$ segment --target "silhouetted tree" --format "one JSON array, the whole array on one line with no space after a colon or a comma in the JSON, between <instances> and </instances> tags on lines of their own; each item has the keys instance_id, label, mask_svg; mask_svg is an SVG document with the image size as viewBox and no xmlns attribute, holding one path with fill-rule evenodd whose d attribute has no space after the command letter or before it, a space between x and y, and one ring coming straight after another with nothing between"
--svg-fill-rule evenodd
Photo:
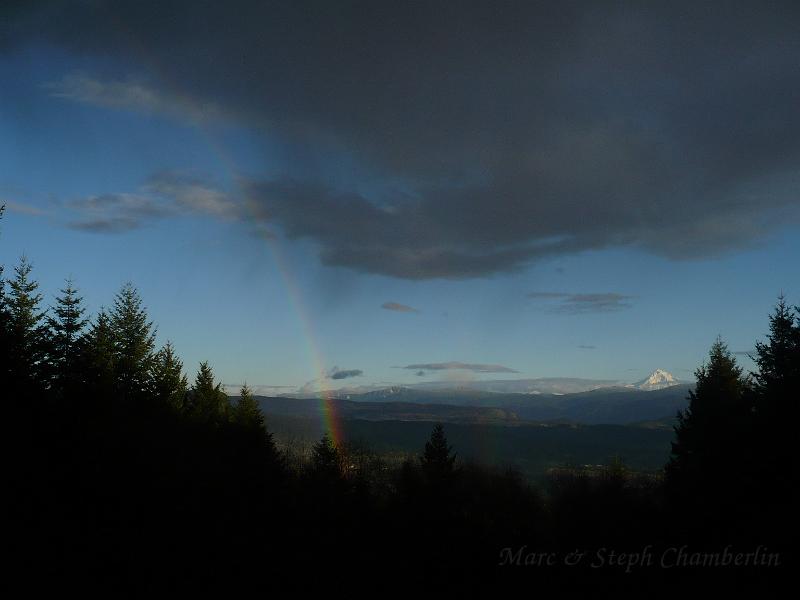
<instances>
[{"instance_id":1,"label":"silhouetted tree","mask_svg":"<svg viewBox=\"0 0 800 600\"><path fill-rule=\"evenodd\" d=\"M423 455L421 459L423 470L429 478L441 478L446 477L453 473L456 454L451 454L452 448L448 444L442 424L436 424L432 432L430 439L426 442Z\"/></svg>"},{"instance_id":2,"label":"silhouetted tree","mask_svg":"<svg viewBox=\"0 0 800 600\"><path fill-rule=\"evenodd\" d=\"M179 412L184 410L188 388L188 382L186 377L183 373L183 362L176 356L172 344L168 341L153 357L150 367L150 375L149 380L150 390L154 400L160 404Z\"/></svg>"},{"instance_id":3,"label":"silhouetted tree","mask_svg":"<svg viewBox=\"0 0 800 600\"><path fill-rule=\"evenodd\" d=\"M103 309L101 309L90 326L88 331L82 338L80 360L82 378L87 387L87 392L93 399L108 402L113 400L112 396L115 392L116 383L115 366L115 352L116 346L114 334L108 313Z\"/></svg>"},{"instance_id":4,"label":"silhouetted tree","mask_svg":"<svg viewBox=\"0 0 800 600\"><path fill-rule=\"evenodd\" d=\"M114 347L114 366L118 393L124 403L145 396L148 387L155 340L152 323L148 319L139 294L132 284L126 283L115 298L114 306L109 315L109 323L113 333Z\"/></svg>"},{"instance_id":5,"label":"silhouetted tree","mask_svg":"<svg viewBox=\"0 0 800 600\"><path fill-rule=\"evenodd\" d=\"M6 283L4 276L4 266L0 263L0 385L4 389L9 389L10 379L10 360L9 362L11 341L10 332L10 317L5 285ZM5 210L5 204L0 204L0 219L1 221Z\"/></svg>"},{"instance_id":6,"label":"silhouetted tree","mask_svg":"<svg viewBox=\"0 0 800 600\"><path fill-rule=\"evenodd\" d=\"M61 295L56 298L56 305L53 309L53 314L47 319L50 330L49 361L52 372L52 384L57 392L61 394L68 390L74 390L80 381L79 364L80 345L82 333L88 321L83 316L86 310L82 305L82 299L74 288L72 280L68 279L65 286L61 291Z\"/></svg>"},{"instance_id":7,"label":"silhouetted tree","mask_svg":"<svg viewBox=\"0 0 800 600\"><path fill-rule=\"evenodd\" d=\"M771 533L785 549L792 548L794 543L792 538L798 527L797 506L800 501L800 496L797 491L800 486L797 464L800 453L797 448L796 433L800 404L800 310L790 308L782 295L770 319L770 329L766 343L757 342L755 359L758 369L754 376L756 387L756 442L752 450L758 462L756 473L760 486L758 499L765 517L761 527Z\"/></svg>"},{"instance_id":8,"label":"silhouetted tree","mask_svg":"<svg viewBox=\"0 0 800 600\"><path fill-rule=\"evenodd\" d=\"M689 392L689 407L684 411L679 412L670 461L666 469L668 489L674 502L692 521L710 530L719 525L723 530L729 527L728 519L733 506L746 503L743 496L752 492L753 484L748 475L752 472L753 431L751 386L722 340L718 338L710 349L708 362L697 369L695 390Z\"/></svg>"},{"instance_id":9,"label":"silhouetted tree","mask_svg":"<svg viewBox=\"0 0 800 600\"><path fill-rule=\"evenodd\" d=\"M312 447L311 464L312 473L318 476L334 478L338 478L341 474L341 453L329 435L327 433Z\"/></svg>"},{"instance_id":10,"label":"silhouetted tree","mask_svg":"<svg viewBox=\"0 0 800 600\"><path fill-rule=\"evenodd\" d=\"M775 309L774 314L770 316L770 330L767 343L757 342L755 359L758 369L754 376L758 393L757 412L770 426L779 427L783 422L793 424L797 414L797 410L800 400L797 395L800 390L800 321L798 317L800 310L796 306L793 311L786 303L785 298L781 295Z\"/></svg>"},{"instance_id":11,"label":"silhouetted tree","mask_svg":"<svg viewBox=\"0 0 800 600\"><path fill-rule=\"evenodd\" d=\"M264 421L264 417L253 395L252 391L245 382L240 391L240 396L233 410L232 421L244 427L260 431L266 434L266 430Z\"/></svg>"},{"instance_id":12,"label":"silhouetted tree","mask_svg":"<svg viewBox=\"0 0 800 600\"><path fill-rule=\"evenodd\" d=\"M13 378L22 386L34 389L43 389L47 371L46 359L48 343L47 328L45 322L46 311L40 308L42 296L38 291L39 283L29 277L33 267L24 255L19 264L15 269L15 277L9 281L9 291L7 302L8 335L7 346L9 366Z\"/></svg>"},{"instance_id":13,"label":"silhouetted tree","mask_svg":"<svg viewBox=\"0 0 800 600\"><path fill-rule=\"evenodd\" d=\"M200 365L194 384L188 398L189 402L188 407L189 413L203 421L218 423L228 422L230 407L227 395L222 391L221 383L215 383L213 372L207 361L203 361Z\"/></svg>"}]
</instances>

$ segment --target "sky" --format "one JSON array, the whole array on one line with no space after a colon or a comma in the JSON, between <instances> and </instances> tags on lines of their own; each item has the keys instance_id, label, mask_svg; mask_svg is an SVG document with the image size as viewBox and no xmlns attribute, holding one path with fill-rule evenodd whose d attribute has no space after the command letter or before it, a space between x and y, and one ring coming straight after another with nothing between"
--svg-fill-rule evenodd
<instances>
[{"instance_id":1,"label":"sky","mask_svg":"<svg viewBox=\"0 0 800 600\"><path fill-rule=\"evenodd\" d=\"M800 304L800 35L800 13L795 3L444 2L231 2L90 0L65 2L6 2L0 9L0 196L7 209L0 228L0 262L9 272L23 254L29 258L49 304L67 276L75 280L91 313L110 304L124 282L134 283L158 328L158 344L172 340L192 377L200 360L208 360L225 385L249 384L264 393L500 378L579 377L635 381L660 367L689 380L719 334L747 370L755 341L764 338L777 296Z\"/></svg>"}]
</instances>

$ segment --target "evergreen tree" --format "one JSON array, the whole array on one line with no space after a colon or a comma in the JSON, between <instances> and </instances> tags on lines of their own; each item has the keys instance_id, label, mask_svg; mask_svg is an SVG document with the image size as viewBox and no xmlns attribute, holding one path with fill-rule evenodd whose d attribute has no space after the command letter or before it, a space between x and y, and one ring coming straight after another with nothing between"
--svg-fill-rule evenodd
<instances>
[{"instance_id":1,"label":"evergreen tree","mask_svg":"<svg viewBox=\"0 0 800 600\"><path fill-rule=\"evenodd\" d=\"M442 424L437 424L434 428L428 442L426 442L423 455L421 459L423 470L429 477L438 478L445 477L453 472L456 455L451 453L452 447L448 445Z\"/></svg>"},{"instance_id":2,"label":"evergreen tree","mask_svg":"<svg viewBox=\"0 0 800 600\"><path fill-rule=\"evenodd\" d=\"M102 308L81 341L80 348L80 369L85 383L91 396L97 399L112 400L111 396L115 393L116 376L115 371L115 353L116 345L110 315Z\"/></svg>"},{"instance_id":3,"label":"evergreen tree","mask_svg":"<svg viewBox=\"0 0 800 600\"><path fill-rule=\"evenodd\" d=\"M241 426L257 430L266 434L266 430L264 422L264 417L250 389L245 382L240 391L240 397L233 411L233 421Z\"/></svg>"},{"instance_id":4,"label":"evergreen tree","mask_svg":"<svg viewBox=\"0 0 800 600\"><path fill-rule=\"evenodd\" d=\"M793 311L787 304L784 297L780 296L774 314L770 316L770 332L766 343L758 342L756 346L756 354L755 359L758 369L754 376L758 393L758 413L763 420L774 426L779 426L784 423L793 423L797 415L800 387L800 320L797 315L800 311L796 306Z\"/></svg>"},{"instance_id":5,"label":"evergreen tree","mask_svg":"<svg viewBox=\"0 0 800 600\"><path fill-rule=\"evenodd\" d=\"M7 300L8 364L11 378L23 386L31 386L35 389L43 389L47 369L46 360L48 341L47 329L45 323L46 312L40 308L42 296L38 291L39 283L29 278L33 267L24 255L15 270L15 277L9 282L10 291Z\"/></svg>"},{"instance_id":6,"label":"evergreen tree","mask_svg":"<svg viewBox=\"0 0 800 600\"><path fill-rule=\"evenodd\" d=\"M85 309L82 305L82 299L73 286L73 282L69 278L61 291L62 295L56 298L56 305L53 311L55 315L48 318L48 324L50 328L50 363L53 385L58 392L63 393L70 388L74 388L79 379L78 366L79 349L82 332L88 321L83 318Z\"/></svg>"},{"instance_id":7,"label":"evergreen tree","mask_svg":"<svg viewBox=\"0 0 800 600\"><path fill-rule=\"evenodd\" d=\"M109 316L109 323L113 332L114 348L114 366L118 392L123 402L142 398L149 386L155 339L152 323L148 319L146 312L142 305L142 301L136 289L129 283L124 285L115 298L114 306Z\"/></svg>"},{"instance_id":8,"label":"evergreen tree","mask_svg":"<svg viewBox=\"0 0 800 600\"><path fill-rule=\"evenodd\" d=\"M228 421L230 409L228 397L222 390L221 383L215 383L213 372L207 361L203 361L200 365L190 396L189 412L196 417L205 421L220 423Z\"/></svg>"},{"instance_id":9,"label":"evergreen tree","mask_svg":"<svg viewBox=\"0 0 800 600\"><path fill-rule=\"evenodd\" d=\"M757 442L753 450L759 465L758 473L761 483L761 496L769 505L764 511L772 520L772 531L787 531L788 522L797 522L796 505L800 502L797 463L798 453L796 441L796 428L800 403L800 321L798 308L790 309L781 295L770 321L770 330L766 343L757 343L755 361L759 369L754 375L756 386L756 412Z\"/></svg>"},{"instance_id":10,"label":"evergreen tree","mask_svg":"<svg viewBox=\"0 0 800 600\"><path fill-rule=\"evenodd\" d=\"M753 433L752 412L753 399L749 380L744 377L741 369L723 341L719 337L710 349L708 362L697 369L695 390L689 392L689 407L679 412L670 461L666 470L668 487L679 503L689 502L693 504L699 517L724 514L724 506L736 501L738 496L747 491L748 475L752 470Z\"/></svg>"},{"instance_id":11,"label":"evergreen tree","mask_svg":"<svg viewBox=\"0 0 800 600\"><path fill-rule=\"evenodd\" d=\"M188 382L186 377L183 373L183 362L176 356L172 344L168 341L154 356L151 364L150 381L150 390L154 400L160 404L179 412L185 408L186 396L188 389Z\"/></svg>"},{"instance_id":12,"label":"evergreen tree","mask_svg":"<svg viewBox=\"0 0 800 600\"><path fill-rule=\"evenodd\" d=\"M312 473L318 477L337 478L341 476L341 453L329 435L326 432L321 439L312 447L311 465Z\"/></svg>"},{"instance_id":13,"label":"evergreen tree","mask_svg":"<svg viewBox=\"0 0 800 600\"><path fill-rule=\"evenodd\" d=\"M11 337L10 336L10 317L5 289L4 266L0 264L0 386L3 389L9 389ZM3 203L0 207L0 221L5 211L5 206Z\"/></svg>"}]
</instances>

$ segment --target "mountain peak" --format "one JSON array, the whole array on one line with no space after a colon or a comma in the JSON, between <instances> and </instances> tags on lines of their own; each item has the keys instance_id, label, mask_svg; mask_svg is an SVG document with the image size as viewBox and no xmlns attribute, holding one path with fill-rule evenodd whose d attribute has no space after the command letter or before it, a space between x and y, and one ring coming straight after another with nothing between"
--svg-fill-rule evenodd
<instances>
[{"instance_id":1,"label":"mountain peak","mask_svg":"<svg viewBox=\"0 0 800 600\"><path fill-rule=\"evenodd\" d=\"M634 384L634 387L648 391L657 390L681 384L672 374L665 370L659 368L652 372L650 376Z\"/></svg>"}]
</instances>

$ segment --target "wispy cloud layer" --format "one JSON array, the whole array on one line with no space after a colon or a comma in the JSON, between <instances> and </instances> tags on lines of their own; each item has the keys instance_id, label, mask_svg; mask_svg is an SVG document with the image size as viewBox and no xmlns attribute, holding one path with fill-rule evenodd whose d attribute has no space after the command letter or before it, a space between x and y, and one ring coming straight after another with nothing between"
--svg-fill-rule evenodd
<instances>
[{"instance_id":1,"label":"wispy cloud layer","mask_svg":"<svg viewBox=\"0 0 800 600\"><path fill-rule=\"evenodd\" d=\"M517 371L501 365L485 364L478 364L458 362L446 362L444 363L423 363L408 365L401 368L412 370L419 371L415 374L420 375L420 371L431 371L454 370L461 370L479 373L519 373Z\"/></svg>"},{"instance_id":2,"label":"wispy cloud layer","mask_svg":"<svg viewBox=\"0 0 800 600\"><path fill-rule=\"evenodd\" d=\"M419 310L415 308L402 304L395 302L386 302L380 306L384 309L397 312L414 313L419 312Z\"/></svg>"},{"instance_id":3,"label":"wispy cloud layer","mask_svg":"<svg viewBox=\"0 0 800 600\"><path fill-rule=\"evenodd\" d=\"M214 103L198 101L195 97L185 96L173 93L166 93L143 81L129 80L104 80L92 77L83 73L70 73L57 81L45 83L43 87L51 96L80 103L106 108L130 110L143 113L163 115L184 120L198 121L221 120L225 114Z\"/></svg>"},{"instance_id":4,"label":"wispy cloud layer","mask_svg":"<svg viewBox=\"0 0 800 600\"><path fill-rule=\"evenodd\" d=\"M229 194L200 179L183 175L173 172L165 171L152 176L146 185L147 191L157 196L170 199L178 210L190 213L204 214L216 217L227 218L237 218L240 214L241 206L230 198Z\"/></svg>"},{"instance_id":5,"label":"wispy cloud layer","mask_svg":"<svg viewBox=\"0 0 800 600\"><path fill-rule=\"evenodd\" d=\"M95 233L121 233L137 229L157 220L165 218L195 215L204 215L216 218L230 219L239 218L241 207L229 195L210 183L173 172L163 172L152 176L137 193L111 193L74 200L66 204L67 226L74 229Z\"/></svg>"},{"instance_id":6,"label":"wispy cloud layer","mask_svg":"<svg viewBox=\"0 0 800 600\"><path fill-rule=\"evenodd\" d=\"M1 198L0 199L0 206L4 206L9 212L31 216L40 217L49 215L49 211L43 209L32 205L11 201L7 201Z\"/></svg>"},{"instance_id":7,"label":"wispy cloud layer","mask_svg":"<svg viewBox=\"0 0 800 600\"><path fill-rule=\"evenodd\" d=\"M629 301L635 297L616 293L585 293L533 292L528 294L530 298L544 302L546 309L552 312L568 314L578 314L619 311L633 307Z\"/></svg>"},{"instance_id":8,"label":"wispy cloud layer","mask_svg":"<svg viewBox=\"0 0 800 600\"><path fill-rule=\"evenodd\" d=\"M155 199L145 195L124 193L95 196L69 202L66 207L75 218L69 221L67 225L71 228L96 233L118 233L137 229L147 222L165 217L172 212L169 206Z\"/></svg>"}]
</instances>

